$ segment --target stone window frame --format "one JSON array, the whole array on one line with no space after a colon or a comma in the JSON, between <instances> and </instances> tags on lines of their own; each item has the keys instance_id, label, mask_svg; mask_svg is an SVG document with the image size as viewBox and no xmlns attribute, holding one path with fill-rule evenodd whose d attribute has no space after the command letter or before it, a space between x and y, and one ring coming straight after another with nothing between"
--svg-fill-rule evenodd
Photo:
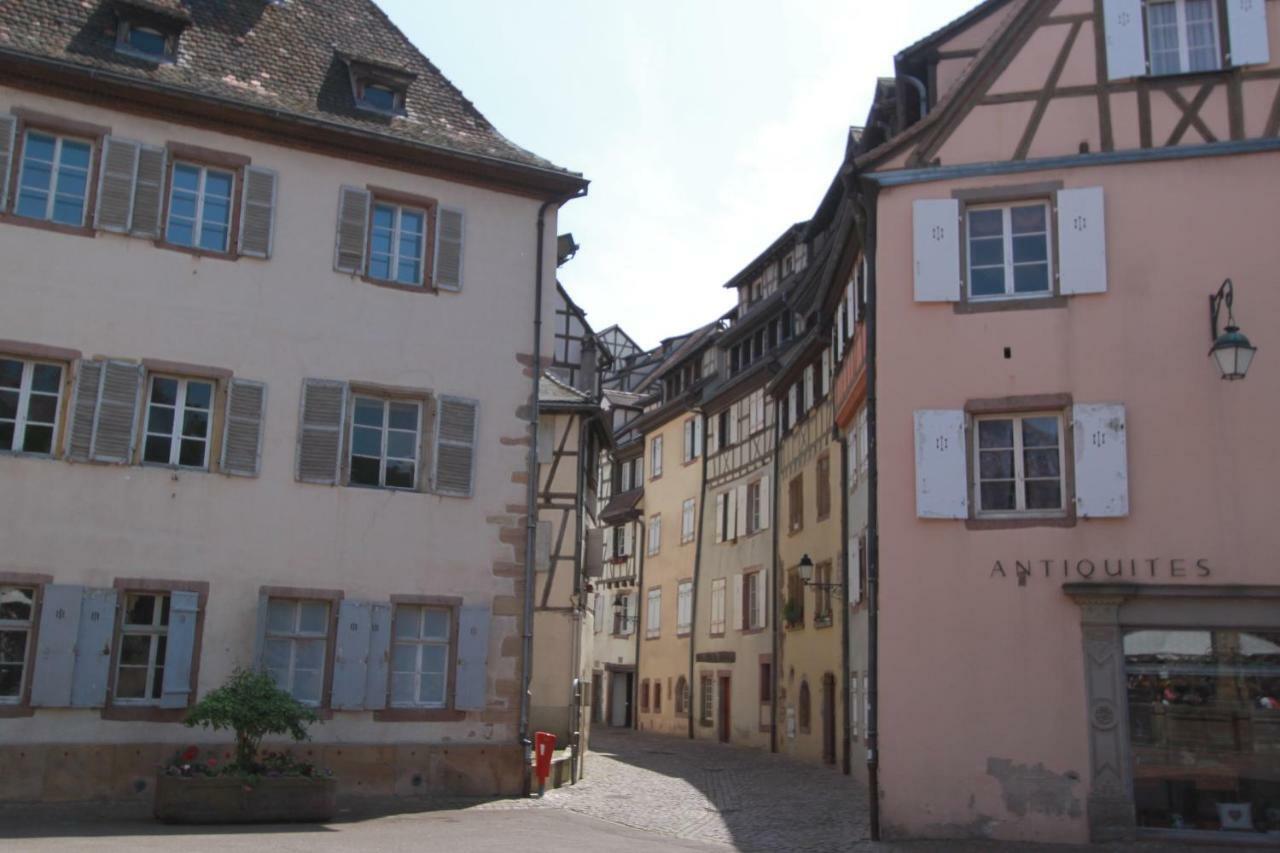
<instances>
[{"instance_id":1,"label":"stone window frame","mask_svg":"<svg viewBox=\"0 0 1280 853\"><path fill-rule=\"evenodd\" d=\"M13 149L10 153L10 167L8 204L0 215L0 222L68 234L93 238L98 235L93 225L93 216L97 206L98 186L102 154L107 137L111 135L111 127L79 121L23 107L13 107L9 112L16 120ZM90 142L90 165L87 181L84 217L82 225L76 226L22 216L16 213L16 203L19 192L22 160L25 156L26 134L30 130L59 136L76 138Z\"/></svg>"},{"instance_id":2,"label":"stone window frame","mask_svg":"<svg viewBox=\"0 0 1280 853\"><path fill-rule=\"evenodd\" d=\"M445 707L426 707L392 706L391 701L391 689L392 667L388 664L387 671L386 691L387 701L386 708L372 711L374 722L450 722L464 720L467 712L456 709L457 665L459 645L459 623L463 599L457 596L422 595L416 594L392 594L390 598L392 623L388 626L393 630L391 645L395 643L393 626L396 607L400 606L413 607L429 607L450 610L450 632L447 671L446 703ZM330 689L332 674L332 662L330 660L328 674Z\"/></svg>"},{"instance_id":3,"label":"stone window frame","mask_svg":"<svg viewBox=\"0 0 1280 853\"><path fill-rule=\"evenodd\" d=\"M312 708L320 719L325 720L332 719L333 711L331 704L339 609L346 596L345 590L321 588L310 588L264 585L259 587L259 599L265 598L268 602L273 598L297 601L325 601L329 606L329 610L325 650L325 660L320 699L318 706ZM265 642L268 634L264 633L262 637L256 638L254 642L261 641L265 650Z\"/></svg>"},{"instance_id":4,"label":"stone window frame","mask_svg":"<svg viewBox=\"0 0 1280 853\"><path fill-rule=\"evenodd\" d=\"M0 451L0 456L5 456L49 460L60 460L64 455L71 407L70 402L74 392L74 368L83 355L80 350L9 340L0 340L0 358L16 361L58 365L63 369L59 396L57 418L54 428L53 442L50 454L37 454L14 450Z\"/></svg>"},{"instance_id":5,"label":"stone window frame","mask_svg":"<svg viewBox=\"0 0 1280 853\"><path fill-rule=\"evenodd\" d=\"M36 653L45 587L53 582L53 576L49 574L0 571L0 585L19 587L30 587L35 590L32 610L32 622L27 641L27 660L23 674L23 682L18 703L0 703L0 719L34 716L34 709L31 703L31 690L35 668L37 664Z\"/></svg>"},{"instance_id":6,"label":"stone window frame","mask_svg":"<svg viewBox=\"0 0 1280 853\"><path fill-rule=\"evenodd\" d=\"M246 171L252 164L252 158L237 153L212 149L201 146L171 140L165 143L166 157L158 236L152 241L156 247L198 257L235 261L241 257L239 249L241 215ZM196 245L190 246L168 241L168 233L174 184L173 173L178 165L230 173L233 179L227 248L223 251L204 249L198 245L199 235L195 235Z\"/></svg>"},{"instance_id":7,"label":"stone window frame","mask_svg":"<svg viewBox=\"0 0 1280 853\"><path fill-rule=\"evenodd\" d=\"M1215 627L1230 628L1280 629L1280 586L1235 584L1143 584L1096 582L1064 583L1063 592L1079 606L1090 762L1087 802L1087 822L1092 843L1133 841L1147 833L1137 829L1123 644L1124 629L1150 627L1170 629ZM1189 838L1202 838L1201 833L1192 833Z\"/></svg>"}]
</instances>

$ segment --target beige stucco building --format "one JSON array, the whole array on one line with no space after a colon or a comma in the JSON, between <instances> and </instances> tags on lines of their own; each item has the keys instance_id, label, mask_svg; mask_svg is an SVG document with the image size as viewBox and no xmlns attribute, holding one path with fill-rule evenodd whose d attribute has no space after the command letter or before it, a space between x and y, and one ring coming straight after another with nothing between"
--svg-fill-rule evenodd
<instances>
[{"instance_id":1,"label":"beige stucco building","mask_svg":"<svg viewBox=\"0 0 1280 853\"><path fill-rule=\"evenodd\" d=\"M522 777L525 582L536 290L554 287L556 206L585 183L503 139L369 2L329 0L316 4L264 4L212 28L178 4L9 4L0 14L0 240L6 308L0 316L0 590L5 657L0 689L0 799L148 798L155 766L187 742L222 743L223 737L181 726L186 707L239 667L261 666L324 718L300 753L335 772L345 793L516 792ZM550 353L553 301L544 297L541 353Z\"/></svg>"}]
</instances>

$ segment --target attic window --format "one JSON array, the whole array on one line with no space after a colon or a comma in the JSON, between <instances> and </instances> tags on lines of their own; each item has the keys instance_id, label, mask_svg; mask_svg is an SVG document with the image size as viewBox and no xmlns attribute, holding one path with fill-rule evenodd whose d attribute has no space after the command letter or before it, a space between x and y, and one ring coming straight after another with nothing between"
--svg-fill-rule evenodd
<instances>
[{"instance_id":1,"label":"attic window","mask_svg":"<svg viewBox=\"0 0 1280 853\"><path fill-rule=\"evenodd\" d=\"M178 38L177 33L168 31L146 24L121 18L117 27L116 50L121 53L160 62L174 62Z\"/></svg>"},{"instance_id":2,"label":"attic window","mask_svg":"<svg viewBox=\"0 0 1280 853\"><path fill-rule=\"evenodd\" d=\"M361 108L390 114L403 112L404 92L389 85L364 79L358 79L356 84L357 104Z\"/></svg>"},{"instance_id":3,"label":"attic window","mask_svg":"<svg viewBox=\"0 0 1280 853\"><path fill-rule=\"evenodd\" d=\"M355 106L359 109L384 115L403 115L406 110L406 99L409 87L416 78L417 74L391 58L376 58L357 55L338 50L338 58L346 64L349 74Z\"/></svg>"}]
</instances>

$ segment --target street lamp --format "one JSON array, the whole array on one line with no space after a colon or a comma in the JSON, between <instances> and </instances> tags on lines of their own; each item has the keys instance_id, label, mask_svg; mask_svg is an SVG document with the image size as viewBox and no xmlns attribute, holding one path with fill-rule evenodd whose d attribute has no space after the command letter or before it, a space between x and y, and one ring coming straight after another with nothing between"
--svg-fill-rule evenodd
<instances>
[{"instance_id":1,"label":"street lamp","mask_svg":"<svg viewBox=\"0 0 1280 853\"><path fill-rule=\"evenodd\" d=\"M1210 296L1211 330L1212 347L1209 354L1213 357L1222 374L1222 378L1229 381L1244 379L1256 351L1247 338L1235 324L1233 313L1233 282L1227 278L1216 293ZM1227 325L1220 335L1218 325L1220 311L1224 303L1228 312Z\"/></svg>"},{"instance_id":2,"label":"street lamp","mask_svg":"<svg viewBox=\"0 0 1280 853\"><path fill-rule=\"evenodd\" d=\"M821 582L816 582L812 580L814 569L814 563L806 552L800 560L798 568L800 579L804 585L820 589L836 589L843 588L843 584L839 583Z\"/></svg>"}]
</instances>

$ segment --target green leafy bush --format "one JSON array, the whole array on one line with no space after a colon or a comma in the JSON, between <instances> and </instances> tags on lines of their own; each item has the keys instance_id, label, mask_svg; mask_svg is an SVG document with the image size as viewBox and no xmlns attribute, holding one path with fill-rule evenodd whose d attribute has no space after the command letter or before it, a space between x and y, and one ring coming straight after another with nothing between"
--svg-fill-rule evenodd
<instances>
[{"instance_id":1,"label":"green leafy bush","mask_svg":"<svg viewBox=\"0 0 1280 853\"><path fill-rule=\"evenodd\" d=\"M787 627L794 627L803 623L803 610L802 605L796 598L788 598L784 604L783 611L783 619Z\"/></svg>"},{"instance_id":2,"label":"green leafy bush","mask_svg":"<svg viewBox=\"0 0 1280 853\"><path fill-rule=\"evenodd\" d=\"M314 711L300 703L287 692L279 688L268 674L260 671L236 669L225 684L209 693L190 709L184 723L190 727L200 726L217 731L227 729L234 730L236 743L234 763L227 769L246 774L256 774L265 769L257 757L263 736L286 733L299 742L308 739L307 726L319 720Z\"/></svg>"}]
</instances>

